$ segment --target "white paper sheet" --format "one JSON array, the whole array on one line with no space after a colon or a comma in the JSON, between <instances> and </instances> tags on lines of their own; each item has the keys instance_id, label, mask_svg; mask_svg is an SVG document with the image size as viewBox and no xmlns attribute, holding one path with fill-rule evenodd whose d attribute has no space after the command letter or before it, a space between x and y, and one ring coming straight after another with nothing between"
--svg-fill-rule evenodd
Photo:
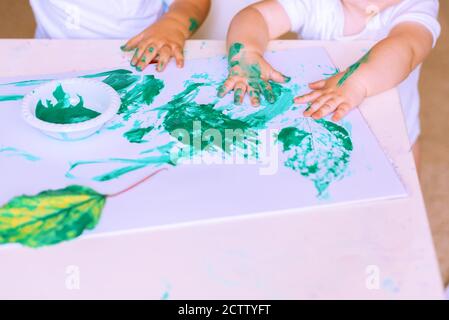
<instances>
[{"instance_id":1,"label":"white paper sheet","mask_svg":"<svg viewBox=\"0 0 449 320\"><path fill-rule=\"evenodd\" d=\"M126 121L119 115L99 133L85 140L76 142L64 142L49 138L25 123L20 114L20 100L0 102L0 204L4 204L14 197L24 194L33 195L45 190L62 188L73 184L88 186L103 194L115 193L129 186L160 168L168 168L140 186L118 197L108 199L100 223L92 233L123 231L203 220L307 209L317 206L339 205L355 202L402 197L406 196L406 191L358 110L354 111L338 125L349 131L353 146L348 166L343 173L320 194L311 179L285 165L288 159L281 143L276 141L276 135L285 127L311 128L313 139L320 139L319 134L314 135L314 131L319 125L302 117L303 106L296 108L291 104L286 112L267 122L268 133L264 131L267 137L273 137L271 159L263 156L253 163L233 164L207 164L203 162L230 156L218 151L214 153L204 152L193 158L201 164L189 164L186 159L175 165L145 165L118 178L102 182L93 179L117 169L131 166L155 153L141 153L152 148L176 142L164 129L155 129L144 137L145 143L131 143L122 135L137 126L161 125L167 115L162 111L154 111L168 103L191 83L206 83L193 100L198 104L215 103L215 108L233 119L243 119L247 116L270 107L263 101L260 109L253 109L246 98L243 106L233 106L233 97L229 95L222 100L216 98L217 87L227 76L227 62L225 57L214 58L188 61L184 69L180 70L171 65L163 74L155 73L152 66L142 74L153 74L165 83L165 87L150 106L144 105ZM281 72L292 77L292 81L284 87L294 96L306 93L308 83L330 76L336 71L324 49L320 47L268 53L266 58ZM23 95L31 91L37 85L5 84L29 79L0 79L0 98L9 95ZM50 75L32 79L61 79L101 72L106 70ZM101 162L80 165L69 172L70 166L80 161L85 162ZM266 146L269 138L261 139L262 145ZM243 157L236 157L242 162L249 161ZM316 140L315 145L318 151L320 142Z\"/></svg>"}]
</instances>

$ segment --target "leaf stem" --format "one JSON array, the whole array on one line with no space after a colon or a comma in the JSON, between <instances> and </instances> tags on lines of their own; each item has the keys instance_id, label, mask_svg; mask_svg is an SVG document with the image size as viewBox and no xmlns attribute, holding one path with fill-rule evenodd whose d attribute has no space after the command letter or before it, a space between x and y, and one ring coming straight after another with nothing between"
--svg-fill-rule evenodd
<instances>
[{"instance_id":1,"label":"leaf stem","mask_svg":"<svg viewBox=\"0 0 449 320\"><path fill-rule=\"evenodd\" d=\"M141 180L137 182L125 189L116 193L108 195L105 196L109 198L110 198L119 196L129 191L142 184L148 180L152 178L163 171L167 170L167 168L163 168L154 172L148 176Z\"/></svg>"}]
</instances>

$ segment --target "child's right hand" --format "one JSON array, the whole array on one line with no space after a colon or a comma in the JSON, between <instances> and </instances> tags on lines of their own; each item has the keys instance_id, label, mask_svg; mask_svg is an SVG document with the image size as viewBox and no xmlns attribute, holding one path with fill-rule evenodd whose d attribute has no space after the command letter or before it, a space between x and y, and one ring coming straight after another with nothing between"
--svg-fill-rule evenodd
<instances>
[{"instance_id":1,"label":"child's right hand","mask_svg":"<svg viewBox=\"0 0 449 320\"><path fill-rule=\"evenodd\" d=\"M218 91L219 98L234 90L234 104L241 104L246 94L248 93L252 106L260 106L260 97L262 96L270 103L275 103L275 97L269 82L274 81L280 83L285 83L291 80L289 77L285 76L276 70L264 59L262 54L254 50L245 49L243 45L239 43L234 43L229 50L229 74L227 79Z\"/></svg>"}]
</instances>

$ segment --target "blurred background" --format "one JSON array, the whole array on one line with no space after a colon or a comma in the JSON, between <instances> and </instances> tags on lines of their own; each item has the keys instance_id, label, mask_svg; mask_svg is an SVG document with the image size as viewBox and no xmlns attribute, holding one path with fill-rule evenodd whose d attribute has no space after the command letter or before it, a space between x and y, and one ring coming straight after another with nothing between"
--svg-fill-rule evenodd
<instances>
[{"instance_id":1,"label":"blurred background","mask_svg":"<svg viewBox=\"0 0 449 320\"><path fill-rule=\"evenodd\" d=\"M449 135L446 131L449 127L449 9L449 1L441 0L440 20L442 27L442 34L437 46L429 58L424 64L421 81L422 109L421 114L422 123L421 150L421 181L434 241L445 283L449 284ZM33 38L35 24L33 16L27 0L0 0L0 38ZM198 32L195 37L201 39L224 39L227 27L233 15L246 5L256 1L252 0L241 0L237 1L215 1L209 18Z\"/></svg>"}]
</instances>

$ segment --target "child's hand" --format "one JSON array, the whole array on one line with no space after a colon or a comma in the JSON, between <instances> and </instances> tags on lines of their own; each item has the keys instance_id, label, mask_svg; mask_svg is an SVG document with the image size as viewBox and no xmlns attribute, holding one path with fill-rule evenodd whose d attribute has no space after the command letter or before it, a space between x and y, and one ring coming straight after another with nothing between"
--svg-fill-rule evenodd
<instances>
[{"instance_id":1,"label":"child's hand","mask_svg":"<svg viewBox=\"0 0 449 320\"><path fill-rule=\"evenodd\" d=\"M135 66L138 71L142 71L144 69L154 60L157 64L156 70L160 72L164 70L171 59L174 57L177 65L181 69L184 65L184 59L183 50L187 36L183 31L183 27L178 25L177 21L169 20L160 20L139 34L128 41L122 48L122 50L127 51L136 50L131 62L131 65Z\"/></svg>"},{"instance_id":2,"label":"child's hand","mask_svg":"<svg viewBox=\"0 0 449 320\"><path fill-rule=\"evenodd\" d=\"M218 93L219 97L223 97L229 92L234 90L234 104L242 104L246 92L250 97L250 101L253 106L260 106L260 96L263 95L266 100L271 103L275 102L275 98L269 81L273 81L281 83L288 82L290 79L274 69L258 52L244 50L242 45L237 43L231 46L229 57L229 76L223 85L219 88Z\"/></svg>"},{"instance_id":3,"label":"child's hand","mask_svg":"<svg viewBox=\"0 0 449 320\"><path fill-rule=\"evenodd\" d=\"M320 119L334 112L332 119L334 121L339 121L344 117L354 108L361 104L367 96L367 89L360 79L354 77L344 78L345 73L340 73L328 79L309 84L310 89L314 90L311 93L295 98L295 104L306 104L310 103L310 107L304 112L304 116L316 119Z\"/></svg>"}]
</instances>

